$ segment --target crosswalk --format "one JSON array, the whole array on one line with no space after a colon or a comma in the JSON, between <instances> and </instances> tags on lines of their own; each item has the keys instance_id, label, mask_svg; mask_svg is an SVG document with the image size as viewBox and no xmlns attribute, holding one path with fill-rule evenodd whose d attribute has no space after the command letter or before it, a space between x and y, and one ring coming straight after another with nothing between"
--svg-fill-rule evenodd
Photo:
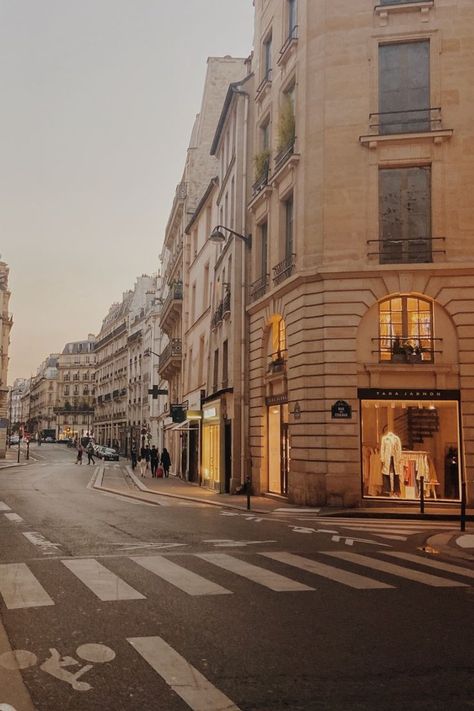
<instances>
[{"instance_id":1,"label":"crosswalk","mask_svg":"<svg viewBox=\"0 0 474 711\"><path fill-rule=\"evenodd\" d=\"M468 588L474 578L474 570L416 554L385 549L365 554L336 550L320 551L310 557L286 551L272 551L254 552L245 558L225 553L199 553L119 557L122 578L107 566L107 558L100 562L93 558L66 559L47 563L59 565L73 580L78 581L83 592L88 591L95 598L103 602L140 601L150 596L150 580L160 584L159 591L161 595L168 589L174 589L193 597L231 595L237 591L242 592L242 579L250 586L244 594L252 595L257 587L277 594L292 593L316 594L321 580L359 591L372 591L393 590L408 582L436 588ZM0 564L0 598L7 609L36 608L55 605L54 591L45 589L51 585L51 575L42 565L36 575L26 563ZM140 589L145 584L146 590Z\"/></svg>"},{"instance_id":2,"label":"crosswalk","mask_svg":"<svg viewBox=\"0 0 474 711\"><path fill-rule=\"evenodd\" d=\"M411 536L417 534L435 530L437 531L452 530L455 525L452 521L430 521L394 519L359 518L347 517L325 516L298 515L290 516L290 512L286 512L286 520L313 527L319 526L325 529L341 528L357 534L374 534L379 538L395 541L406 541Z\"/></svg>"}]
</instances>

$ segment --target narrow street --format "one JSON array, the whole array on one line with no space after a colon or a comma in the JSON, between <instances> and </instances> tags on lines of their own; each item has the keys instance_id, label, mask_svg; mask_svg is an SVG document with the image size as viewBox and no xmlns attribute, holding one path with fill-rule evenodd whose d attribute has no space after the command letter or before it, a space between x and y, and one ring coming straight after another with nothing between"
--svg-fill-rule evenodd
<instances>
[{"instance_id":1,"label":"narrow street","mask_svg":"<svg viewBox=\"0 0 474 711\"><path fill-rule=\"evenodd\" d=\"M168 499L165 506L155 506L86 488L96 468L75 465L72 451L51 444L34 453L38 461L26 467L0 472L0 569L1 616L12 650L24 650L16 656L25 683L37 711L116 709L235 709L275 711L286 709L396 709L409 698L411 709L445 709L470 708L474 689L471 658L474 569L464 562L450 563L424 556L417 548L428 534L418 522L403 525L409 532L402 536L400 522L373 523L330 520L310 526L327 532L308 534L310 516L295 512L289 525L277 514L253 518L237 512ZM0 680L5 681L15 665L12 654L6 648L0 649ZM115 476L123 475L123 462L104 465ZM441 530L443 524L427 524L432 531Z\"/></svg>"}]
</instances>

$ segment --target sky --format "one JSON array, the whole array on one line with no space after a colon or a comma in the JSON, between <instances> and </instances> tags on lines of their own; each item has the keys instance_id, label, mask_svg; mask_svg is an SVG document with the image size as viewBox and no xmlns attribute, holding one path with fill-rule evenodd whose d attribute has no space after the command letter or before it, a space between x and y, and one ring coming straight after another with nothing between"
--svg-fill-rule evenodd
<instances>
[{"instance_id":1,"label":"sky","mask_svg":"<svg viewBox=\"0 0 474 711\"><path fill-rule=\"evenodd\" d=\"M17 377L30 377L49 353L61 351L66 342L87 338L88 333L97 334L111 303L121 300L123 292L133 287L137 275L157 272L162 240L176 186L180 180L193 122L199 110L208 56L246 57L251 52L253 35L253 0L17 0L0 0L0 255L10 268L11 311L14 319L10 346L9 385Z\"/></svg>"}]
</instances>

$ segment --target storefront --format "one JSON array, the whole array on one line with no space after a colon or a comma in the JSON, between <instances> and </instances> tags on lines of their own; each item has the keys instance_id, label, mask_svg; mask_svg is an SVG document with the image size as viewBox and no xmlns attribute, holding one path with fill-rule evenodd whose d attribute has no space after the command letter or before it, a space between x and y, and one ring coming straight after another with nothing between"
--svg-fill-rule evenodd
<instances>
[{"instance_id":1,"label":"storefront","mask_svg":"<svg viewBox=\"0 0 474 711\"><path fill-rule=\"evenodd\" d=\"M203 406L202 415L202 447L201 470L201 481L202 485L220 491L221 487L221 410L220 401L216 400Z\"/></svg>"},{"instance_id":2,"label":"storefront","mask_svg":"<svg viewBox=\"0 0 474 711\"><path fill-rule=\"evenodd\" d=\"M442 501L459 501L461 492L462 456L460 409L460 392L456 390L422 389L391 389L372 388L358 390L361 415L362 497L374 499L395 499L412 502L418 500L423 486L425 498Z\"/></svg>"},{"instance_id":3,"label":"storefront","mask_svg":"<svg viewBox=\"0 0 474 711\"><path fill-rule=\"evenodd\" d=\"M290 464L290 445L288 423L288 409L287 395L275 395L266 397L268 429L268 492L286 496L288 493L288 479Z\"/></svg>"}]
</instances>

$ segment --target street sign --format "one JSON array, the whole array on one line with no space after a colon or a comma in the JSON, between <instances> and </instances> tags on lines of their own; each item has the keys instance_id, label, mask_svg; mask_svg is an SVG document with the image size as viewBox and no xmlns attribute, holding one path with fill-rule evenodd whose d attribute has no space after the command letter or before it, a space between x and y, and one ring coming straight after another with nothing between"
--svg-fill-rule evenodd
<instances>
[{"instance_id":1,"label":"street sign","mask_svg":"<svg viewBox=\"0 0 474 711\"><path fill-rule=\"evenodd\" d=\"M333 419L352 419L352 409L350 405L344 401L340 400L335 402L331 409L331 415Z\"/></svg>"},{"instance_id":2,"label":"street sign","mask_svg":"<svg viewBox=\"0 0 474 711\"><path fill-rule=\"evenodd\" d=\"M157 399L159 395L167 395L169 390L165 389L161 389L157 387L159 386L153 385L152 389L148 389L148 393L150 396L151 394L153 399Z\"/></svg>"}]
</instances>

